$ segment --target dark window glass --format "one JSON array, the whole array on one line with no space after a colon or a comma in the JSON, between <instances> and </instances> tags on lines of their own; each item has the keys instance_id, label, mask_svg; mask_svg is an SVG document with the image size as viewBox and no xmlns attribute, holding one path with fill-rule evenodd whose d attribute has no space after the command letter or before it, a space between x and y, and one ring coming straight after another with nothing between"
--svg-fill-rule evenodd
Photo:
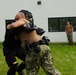
<instances>
[{"instance_id":1,"label":"dark window glass","mask_svg":"<svg viewBox=\"0 0 76 75\"><path fill-rule=\"evenodd\" d=\"M5 24L7 25L13 23L11 22L15 22L15 20L13 19L7 19L9 20L5 20Z\"/></svg>"},{"instance_id":2,"label":"dark window glass","mask_svg":"<svg viewBox=\"0 0 76 75\"><path fill-rule=\"evenodd\" d=\"M49 25L49 32L51 31L55 32L53 31L58 31L58 18L54 18L50 19L50 17L48 21Z\"/></svg>"},{"instance_id":3,"label":"dark window glass","mask_svg":"<svg viewBox=\"0 0 76 75\"><path fill-rule=\"evenodd\" d=\"M74 31L76 31L76 17L71 17L70 20L71 23L74 27Z\"/></svg>"},{"instance_id":4,"label":"dark window glass","mask_svg":"<svg viewBox=\"0 0 76 75\"><path fill-rule=\"evenodd\" d=\"M69 21L69 18L66 18L62 17L64 18L59 18L59 29L60 31L64 31L65 29L66 22Z\"/></svg>"}]
</instances>

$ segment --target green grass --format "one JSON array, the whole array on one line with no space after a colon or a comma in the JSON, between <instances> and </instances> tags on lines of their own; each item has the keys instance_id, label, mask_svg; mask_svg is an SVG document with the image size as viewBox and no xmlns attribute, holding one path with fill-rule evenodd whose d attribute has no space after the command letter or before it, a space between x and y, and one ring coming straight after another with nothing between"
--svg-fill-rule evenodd
<instances>
[{"instance_id":1,"label":"green grass","mask_svg":"<svg viewBox=\"0 0 76 75\"><path fill-rule=\"evenodd\" d=\"M48 46L50 46L52 54L54 61L54 66L58 69L59 69L62 74L63 75L76 75L76 45L71 45L73 46L66 44L68 43L52 43ZM8 69L8 67L5 61L2 51L2 45L0 42L0 75L6 75L6 73ZM39 75L46 75L42 69L43 68L40 68L39 73ZM17 59L19 63L22 62L18 59Z\"/></svg>"}]
</instances>

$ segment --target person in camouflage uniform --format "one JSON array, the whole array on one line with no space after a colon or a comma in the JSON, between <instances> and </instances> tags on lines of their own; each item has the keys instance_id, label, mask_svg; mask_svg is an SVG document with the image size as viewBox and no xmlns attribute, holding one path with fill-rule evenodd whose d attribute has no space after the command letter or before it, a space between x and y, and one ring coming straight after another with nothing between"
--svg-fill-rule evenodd
<instances>
[{"instance_id":1,"label":"person in camouflage uniform","mask_svg":"<svg viewBox=\"0 0 76 75\"><path fill-rule=\"evenodd\" d=\"M26 67L25 65L26 73L28 75L38 75L39 70L40 66L41 66L47 75L61 75L61 72L60 74L59 70L56 69L53 64L53 59L51 53L51 51L46 41L46 39L44 39L41 35L37 34L36 29L33 24L32 25L29 21L29 18L26 18L27 15L25 14L25 10L21 10L16 16L15 18L19 21L17 21L15 22L10 25L7 26L8 29L16 28L21 26L23 29L22 33L21 31L19 35L21 42L23 43L23 47L24 46L27 53L26 52L25 63Z\"/></svg>"},{"instance_id":2,"label":"person in camouflage uniform","mask_svg":"<svg viewBox=\"0 0 76 75\"><path fill-rule=\"evenodd\" d=\"M39 45L39 46L41 50L39 53L36 53L36 51L32 49L31 48L31 52L30 50L26 55L25 61L26 65L26 69L27 75L38 75L39 70L40 66L41 66L46 73L48 75L61 75L61 74L53 65L53 58L52 57L50 48L46 45Z\"/></svg>"},{"instance_id":3,"label":"person in camouflage uniform","mask_svg":"<svg viewBox=\"0 0 76 75\"><path fill-rule=\"evenodd\" d=\"M66 27L65 25L65 30L67 37L67 39L69 43L69 45L73 45L73 27L68 20Z\"/></svg>"}]
</instances>

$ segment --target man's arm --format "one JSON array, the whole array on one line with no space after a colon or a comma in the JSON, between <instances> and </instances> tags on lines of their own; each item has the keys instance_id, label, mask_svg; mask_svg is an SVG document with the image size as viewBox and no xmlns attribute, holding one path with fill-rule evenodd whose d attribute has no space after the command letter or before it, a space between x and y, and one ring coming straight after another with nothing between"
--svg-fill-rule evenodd
<instances>
[{"instance_id":1,"label":"man's arm","mask_svg":"<svg viewBox=\"0 0 76 75\"><path fill-rule=\"evenodd\" d=\"M74 28L72 25L72 33L74 29Z\"/></svg>"},{"instance_id":2,"label":"man's arm","mask_svg":"<svg viewBox=\"0 0 76 75\"><path fill-rule=\"evenodd\" d=\"M67 27L65 25L65 32L67 32Z\"/></svg>"},{"instance_id":3,"label":"man's arm","mask_svg":"<svg viewBox=\"0 0 76 75\"><path fill-rule=\"evenodd\" d=\"M7 25L7 29L11 29L16 28L25 24L29 23L29 21L25 19L21 19L17 21ZM27 27L27 26L28 25L24 26Z\"/></svg>"}]
</instances>

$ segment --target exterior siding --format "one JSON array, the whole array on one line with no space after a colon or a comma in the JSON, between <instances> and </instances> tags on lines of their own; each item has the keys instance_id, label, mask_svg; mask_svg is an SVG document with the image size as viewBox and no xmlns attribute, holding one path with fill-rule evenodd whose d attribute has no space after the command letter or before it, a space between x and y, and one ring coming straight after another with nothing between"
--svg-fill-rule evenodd
<instances>
[{"instance_id":1,"label":"exterior siding","mask_svg":"<svg viewBox=\"0 0 76 75\"><path fill-rule=\"evenodd\" d=\"M46 35L50 38L51 42L67 42L67 38L65 32L48 32L48 18L55 17L65 17L76 16L76 0L40 0L41 1L41 5L38 5L37 2L38 0L0 0L0 41L2 42L4 40L5 28L5 20L8 19L13 19L15 15L19 10L24 9L28 10L32 12L34 17L34 23L39 27L41 27L45 29L46 31L47 32L43 35ZM76 38L75 37L76 37L76 33L75 31L73 36L75 36L73 37L75 42L76 42Z\"/></svg>"}]
</instances>

